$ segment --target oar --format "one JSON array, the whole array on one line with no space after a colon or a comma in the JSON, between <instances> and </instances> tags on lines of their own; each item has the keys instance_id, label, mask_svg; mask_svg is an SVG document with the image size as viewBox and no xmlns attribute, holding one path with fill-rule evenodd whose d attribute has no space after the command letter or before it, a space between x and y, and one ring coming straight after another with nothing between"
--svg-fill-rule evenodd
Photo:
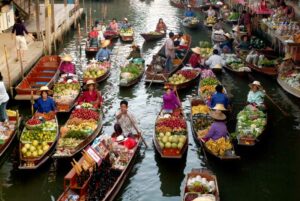
<instances>
[{"instance_id":1,"label":"oar","mask_svg":"<svg viewBox=\"0 0 300 201\"><path fill-rule=\"evenodd\" d=\"M128 117L131 122L131 123L136 131L138 134L139 132L137 128L130 116L127 114ZM148 146L144 138L143 139L142 133L140 136L146 148L148 148Z\"/></svg>"},{"instance_id":2,"label":"oar","mask_svg":"<svg viewBox=\"0 0 300 201\"><path fill-rule=\"evenodd\" d=\"M31 112L33 117L34 112L34 108L33 103L34 103L33 96L33 90L31 90Z\"/></svg>"}]
</instances>

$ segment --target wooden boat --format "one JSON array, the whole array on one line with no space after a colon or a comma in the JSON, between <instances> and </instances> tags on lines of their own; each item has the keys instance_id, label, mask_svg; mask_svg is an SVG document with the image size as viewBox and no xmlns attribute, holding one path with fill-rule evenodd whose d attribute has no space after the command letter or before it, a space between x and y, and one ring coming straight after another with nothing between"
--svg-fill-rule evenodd
<instances>
[{"instance_id":1,"label":"wooden boat","mask_svg":"<svg viewBox=\"0 0 300 201\"><path fill-rule=\"evenodd\" d=\"M94 65L96 66L91 66L89 67L97 69L98 68L97 64L98 66L99 64L99 69L101 65L104 64L106 66L105 69L106 67L106 72L102 75L98 77L95 78L87 77L84 76L83 81L85 83L89 80L93 80L98 83L100 83L106 80L110 76L111 72L111 64L108 60L107 63L107 64L102 63L102 64L100 63L94 63L96 64L91 63L90 65Z\"/></svg>"},{"instance_id":2,"label":"wooden boat","mask_svg":"<svg viewBox=\"0 0 300 201\"><path fill-rule=\"evenodd\" d=\"M204 26L208 28L208 29L212 29L215 24L207 24L206 20L205 19L203 23L204 25Z\"/></svg>"},{"instance_id":3,"label":"wooden boat","mask_svg":"<svg viewBox=\"0 0 300 201\"><path fill-rule=\"evenodd\" d=\"M300 90L289 85L280 77L280 74L277 78L277 82L285 91L294 96L298 98L300 98Z\"/></svg>"},{"instance_id":4,"label":"wooden boat","mask_svg":"<svg viewBox=\"0 0 300 201\"><path fill-rule=\"evenodd\" d=\"M162 114L162 110L161 110L157 117L155 125L155 131L153 135L153 141L156 152L157 151L161 158L172 159L180 159L187 153L188 143L188 132L186 129L186 136L185 134L186 139L184 144L181 149L175 148L164 148L162 149L158 140L157 136L158 134L160 135L159 131L157 129L157 125ZM186 125L186 121L182 108L179 108L177 111L175 110L172 115L173 117L175 111L179 113L178 119L179 118L185 122L185 126ZM173 130L172 132L174 132Z\"/></svg>"},{"instance_id":5,"label":"wooden boat","mask_svg":"<svg viewBox=\"0 0 300 201\"><path fill-rule=\"evenodd\" d=\"M200 22L201 21L195 18L191 20L187 20L186 18L181 21L181 22L184 27L191 29L197 29L199 26Z\"/></svg>"},{"instance_id":6,"label":"wooden boat","mask_svg":"<svg viewBox=\"0 0 300 201\"><path fill-rule=\"evenodd\" d=\"M214 197L216 201L220 201L220 195L219 191L217 178L215 174L213 174L210 170L202 168L200 169L195 169L193 168L190 173L187 174L185 181L183 192L183 197L182 201L192 200L194 197L194 199L198 197L205 196L210 196ZM195 192L190 192L190 190L188 188L188 180L196 177L199 176L202 178L204 178L209 182L213 181L214 182L215 190L212 190L214 191L210 193L206 193L204 196L203 193ZM189 199L190 198L192 199Z\"/></svg>"},{"instance_id":7,"label":"wooden boat","mask_svg":"<svg viewBox=\"0 0 300 201\"><path fill-rule=\"evenodd\" d=\"M31 146L33 145L33 141L31 142L27 142L22 140L22 136L27 132L27 128L24 128L20 138L19 149L20 162L19 169L24 170L34 170L38 168L42 165L49 159L53 152L57 143L57 141L59 137L59 127L58 122L56 117L55 115L54 119L46 121L47 122L51 122L56 125L56 130L52 132L55 132L55 139L52 141L47 142L45 141L48 147L49 147L42 155L34 157L33 156L27 157L23 156L23 154L22 152L24 147L26 147L26 144L30 144Z\"/></svg>"},{"instance_id":8,"label":"wooden boat","mask_svg":"<svg viewBox=\"0 0 300 201\"><path fill-rule=\"evenodd\" d=\"M145 73L145 82L152 83L156 83L165 84L163 83L167 82L168 78L183 66L185 61L187 60L189 53L188 49L189 51L191 44L191 36L186 34L186 35L183 36L186 38L188 50L186 52L183 58L181 59L175 58L173 61L173 69L169 72L157 72L156 65L160 65L160 68L163 64L161 63L157 64L157 59L161 60L161 55L164 55L165 46L162 46L162 47L158 53L156 55L152 61L150 65L148 65L148 66Z\"/></svg>"},{"instance_id":9,"label":"wooden boat","mask_svg":"<svg viewBox=\"0 0 300 201\"><path fill-rule=\"evenodd\" d=\"M177 74L181 71L183 71L187 70L191 71L195 73L195 77L194 78L183 83L177 84L171 84L170 82L166 82L165 85L166 86L171 86L172 88L176 87L177 91L178 90L184 89L190 87L195 84L195 83L199 77L201 73L201 71L192 69L183 69L174 74L173 75Z\"/></svg>"},{"instance_id":10,"label":"wooden boat","mask_svg":"<svg viewBox=\"0 0 300 201\"><path fill-rule=\"evenodd\" d=\"M244 70L242 71L237 70L232 68L230 65L227 64L223 66L224 68L224 69L228 70L228 71L233 73L239 76L243 77L247 75L248 73L248 72Z\"/></svg>"},{"instance_id":11,"label":"wooden boat","mask_svg":"<svg viewBox=\"0 0 300 201\"><path fill-rule=\"evenodd\" d=\"M72 158L90 144L91 144L94 139L98 136L100 135L102 128L102 115L103 114L99 113L99 118L97 122L97 126L96 127L91 134L75 146L71 146L66 145L62 142L62 146L61 143L63 137L62 133L60 138L58 141L58 145L56 149L56 151L52 157L52 158L61 159ZM71 116L64 126L65 127L67 127L69 122L70 120L71 122ZM73 145L75 143L74 141ZM62 132L62 128L61 131Z\"/></svg>"},{"instance_id":12,"label":"wooden boat","mask_svg":"<svg viewBox=\"0 0 300 201\"><path fill-rule=\"evenodd\" d=\"M195 1L192 1L188 3L191 5L192 10L198 11L207 10L210 6L214 7L212 8L217 10L221 7L219 5L215 4L208 3L201 5L199 5L195 4ZM181 9L185 9L187 6L187 4L184 4L183 1L179 0L170 0L170 4L173 6Z\"/></svg>"},{"instance_id":13,"label":"wooden boat","mask_svg":"<svg viewBox=\"0 0 300 201\"><path fill-rule=\"evenodd\" d=\"M144 74L145 70L144 63L142 64L136 64L139 66L140 70L140 74L135 78L127 82L122 82L122 78L120 81L119 86L122 87L130 87L138 83L142 78Z\"/></svg>"},{"instance_id":14,"label":"wooden boat","mask_svg":"<svg viewBox=\"0 0 300 201\"><path fill-rule=\"evenodd\" d=\"M23 119L19 116L18 112L16 112L16 116L8 116L9 120L9 123L8 130L2 131L1 130L1 134L6 136L5 139L1 139L0 150L0 157L1 159L9 148L12 143L18 134L19 132L19 127L22 120Z\"/></svg>"},{"instance_id":15,"label":"wooden boat","mask_svg":"<svg viewBox=\"0 0 300 201\"><path fill-rule=\"evenodd\" d=\"M34 99L39 98L36 94L41 86L47 86L51 89L58 78L59 76L59 72L58 70L61 63L61 61L60 57L56 55L51 55L53 56L45 56L40 59L21 82L16 86L16 94L15 99L18 100L31 100L31 92L33 92Z\"/></svg>"},{"instance_id":16,"label":"wooden boat","mask_svg":"<svg viewBox=\"0 0 300 201\"><path fill-rule=\"evenodd\" d=\"M55 85L54 84L53 91L54 91L53 98L56 104L57 110L59 112L70 112L74 106L75 103L80 93L81 89L80 83L77 81L73 81L72 83L68 83L66 79L71 80L76 76L69 76L67 77L63 75Z\"/></svg>"},{"instance_id":17,"label":"wooden boat","mask_svg":"<svg viewBox=\"0 0 300 201\"><path fill-rule=\"evenodd\" d=\"M90 184L92 175L85 181L82 187L78 187L77 182L77 175L74 168L72 168L70 172L64 177L64 191L62 195L58 198L58 201L63 201L67 200L72 196L77 195L79 198L79 200L87 200L89 195L88 194L88 186L93 184ZM139 152L141 142L141 138L135 137L139 139L138 140L137 144L132 150L132 154L127 164L123 170L119 170L120 174L117 178L116 180L110 188L105 194L104 198L98 200L105 201L111 201L115 200L118 194L124 183L129 176ZM105 158L100 157L102 162L109 157L109 154L106 154ZM84 160L82 157L78 163L82 163ZM100 182L97 186L101 186ZM97 166L101 166L101 164Z\"/></svg>"},{"instance_id":18,"label":"wooden boat","mask_svg":"<svg viewBox=\"0 0 300 201\"><path fill-rule=\"evenodd\" d=\"M150 32L148 33L143 33L139 34L146 40L144 41L153 41L161 39L165 37L166 35L166 33L156 32Z\"/></svg>"},{"instance_id":19,"label":"wooden boat","mask_svg":"<svg viewBox=\"0 0 300 201\"><path fill-rule=\"evenodd\" d=\"M114 40L119 38L119 33L111 30L106 30L104 33L104 35L105 39L110 40Z\"/></svg>"},{"instance_id":20,"label":"wooden boat","mask_svg":"<svg viewBox=\"0 0 300 201\"><path fill-rule=\"evenodd\" d=\"M205 106L207 104L200 98L193 98L195 99L191 99L191 107L190 118L193 136L196 143L204 149L204 151L208 153L218 159L223 160L233 160L240 159L240 156L235 155L235 151L233 145L231 150L226 150L226 151L225 155L221 156L214 153L207 147L205 141L200 137L198 137L198 132L202 132L202 134L200 136L205 133L204 132L205 130L208 131L207 128L208 127L204 128L202 126L204 123L205 121L205 125L207 125L213 122L213 121L210 116L206 113L205 115L205 113L197 115L193 115L192 108L193 106L197 106L201 105ZM201 124L201 127L198 128L202 130L199 130L197 128L198 126L196 125L198 121L202 122Z\"/></svg>"},{"instance_id":21,"label":"wooden boat","mask_svg":"<svg viewBox=\"0 0 300 201\"><path fill-rule=\"evenodd\" d=\"M100 48L99 44L97 47L92 47L90 46L90 42L88 41L86 41L85 50L86 55L89 57L94 57Z\"/></svg>"}]
</instances>

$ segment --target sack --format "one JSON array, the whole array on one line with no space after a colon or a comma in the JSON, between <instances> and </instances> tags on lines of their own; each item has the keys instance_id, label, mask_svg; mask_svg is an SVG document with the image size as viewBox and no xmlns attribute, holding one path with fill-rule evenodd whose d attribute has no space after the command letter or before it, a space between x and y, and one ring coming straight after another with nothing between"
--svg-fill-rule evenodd
<instances>
[{"instance_id":1,"label":"sack","mask_svg":"<svg viewBox=\"0 0 300 201\"><path fill-rule=\"evenodd\" d=\"M137 144L137 143L134 139L129 137L130 138L126 138L128 139L124 141L124 146L128 148L129 149L133 149Z\"/></svg>"}]
</instances>

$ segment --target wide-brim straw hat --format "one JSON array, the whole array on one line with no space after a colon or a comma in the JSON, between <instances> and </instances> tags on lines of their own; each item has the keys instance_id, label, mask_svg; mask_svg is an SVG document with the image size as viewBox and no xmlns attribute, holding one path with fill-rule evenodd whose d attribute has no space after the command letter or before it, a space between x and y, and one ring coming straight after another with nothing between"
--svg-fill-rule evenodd
<instances>
[{"instance_id":1,"label":"wide-brim straw hat","mask_svg":"<svg viewBox=\"0 0 300 201\"><path fill-rule=\"evenodd\" d=\"M104 48L110 45L110 40L103 40L105 41L101 42L101 47Z\"/></svg>"},{"instance_id":2,"label":"wide-brim straw hat","mask_svg":"<svg viewBox=\"0 0 300 201\"><path fill-rule=\"evenodd\" d=\"M191 48L192 52L193 52L200 55L201 51L200 47L194 47L196 48Z\"/></svg>"},{"instance_id":3,"label":"wide-brim straw hat","mask_svg":"<svg viewBox=\"0 0 300 201\"><path fill-rule=\"evenodd\" d=\"M250 85L249 83L249 87L252 87L253 85L258 87L260 90L262 87L262 86L260 82L258 81L253 81Z\"/></svg>"},{"instance_id":4,"label":"wide-brim straw hat","mask_svg":"<svg viewBox=\"0 0 300 201\"><path fill-rule=\"evenodd\" d=\"M124 21L128 21L128 17L127 19L125 16Z\"/></svg>"},{"instance_id":5,"label":"wide-brim straw hat","mask_svg":"<svg viewBox=\"0 0 300 201\"><path fill-rule=\"evenodd\" d=\"M231 34L230 33L225 33L224 36L228 37L226 38L231 38Z\"/></svg>"},{"instance_id":6,"label":"wide-brim straw hat","mask_svg":"<svg viewBox=\"0 0 300 201\"><path fill-rule=\"evenodd\" d=\"M225 105L218 103L220 104L216 104L215 107L211 108L214 110L222 111L226 111L227 109L223 106Z\"/></svg>"},{"instance_id":7,"label":"wide-brim straw hat","mask_svg":"<svg viewBox=\"0 0 300 201\"><path fill-rule=\"evenodd\" d=\"M221 112L223 111L215 110L217 111L213 111L209 112L209 114L213 119L217 120L222 121L226 120L226 115Z\"/></svg>"},{"instance_id":8,"label":"wide-brim straw hat","mask_svg":"<svg viewBox=\"0 0 300 201\"><path fill-rule=\"evenodd\" d=\"M43 91L45 91L49 94L52 94L54 92L47 87L49 86L44 86L40 87L39 91L36 93L40 95Z\"/></svg>"},{"instance_id":9,"label":"wide-brim straw hat","mask_svg":"<svg viewBox=\"0 0 300 201\"><path fill-rule=\"evenodd\" d=\"M86 83L86 85L91 85L91 84L95 85L96 84L94 80L88 80Z\"/></svg>"},{"instance_id":10,"label":"wide-brim straw hat","mask_svg":"<svg viewBox=\"0 0 300 201\"><path fill-rule=\"evenodd\" d=\"M60 58L64 61L66 61L71 62L73 59L71 55L67 54L66 54Z\"/></svg>"},{"instance_id":11,"label":"wide-brim straw hat","mask_svg":"<svg viewBox=\"0 0 300 201\"><path fill-rule=\"evenodd\" d=\"M283 60L287 60L292 59L292 55L288 53L286 53L284 58L283 59Z\"/></svg>"}]
</instances>

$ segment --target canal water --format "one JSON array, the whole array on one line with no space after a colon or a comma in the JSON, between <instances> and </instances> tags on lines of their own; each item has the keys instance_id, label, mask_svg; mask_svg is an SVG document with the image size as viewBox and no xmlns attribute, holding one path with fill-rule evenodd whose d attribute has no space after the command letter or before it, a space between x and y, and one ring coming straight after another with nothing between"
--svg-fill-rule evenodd
<instances>
[{"instance_id":1,"label":"canal water","mask_svg":"<svg viewBox=\"0 0 300 201\"><path fill-rule=\"evenodd\" d=\"M152 135L154 131L154 121L161 107L163 90L161 86L152 85L149 89L142 81L132 88L127 90L119 89L119 67L124 64L130 49L130 44L124 44L120 42L116 42L113 47L113 54L112 59L113 63L112 74L106 82L100 85L105 101L104 133L108 134L112 133L112 126L114 122L114 115L118 108L120 101L124 99L129 100L129 107L139 120L140 125L149 148L142 148L137 161L130 175L120 192L116 201L177 201L181 200L185 174L193 168L207 167L217 174L221 201L300 201L299 191L300 187L300 101L284 92L277 84L276 80L254 74L254 78L262 82L269 96L284 110L288 112L289 116L284 116L272 102L267 100L270 113L270 122L267 135L255 148L243 149L238 149L237 153L241 155L242 159L234 163L223 163L208 156L206 160L201 151L194 141L189 127L190 140L187 157L179 161L168 161L160 159L153 149L152 140ZM210 40L211 32L202 27L196 31L189 31L180 26L183 11L171 6L168 0L124 0L98 1L84 0L84 6L87 14L91 8L93 20L100 19L110 19L114 17L121 19L126 16L135 29L135 42L141 46L146 63L150 63L152 55L158 51L164 40L153 43L144 43L139 33L153 30L159 18L163 18L167 25L169 30L176 32L180 30L191 35L193 40L193 46L197 45L200 40ZM0 200L11 201L45 201L56 200L63 190L63 177L70 169L70 162L60 163L55 163L51 160L38 170L33 172L18 171L18 148L10 150L6 158L2 159L3 163L0 170ZM248 90L250 79L237 77L225 71L218 77L229 93L234 107L234 116L243 108ZM58 53L69 53L74 56L78 72L81 73L87 61L85 57L84 49L79 47L77 31L72 29L65 38ZM180 93L185 113L189 117L189 96L196 96L196 86ZM28 117L30 113L30 104L23 102L13 102L10 107L17 108ZM60 125L64 123L69 115L59 116ZM83 17L81 21L81 33L85 33L85 21ZM229 128L233 131L234 125ZM84 41L79 44L83 45Z\"/></svg>"}]
</instances>

